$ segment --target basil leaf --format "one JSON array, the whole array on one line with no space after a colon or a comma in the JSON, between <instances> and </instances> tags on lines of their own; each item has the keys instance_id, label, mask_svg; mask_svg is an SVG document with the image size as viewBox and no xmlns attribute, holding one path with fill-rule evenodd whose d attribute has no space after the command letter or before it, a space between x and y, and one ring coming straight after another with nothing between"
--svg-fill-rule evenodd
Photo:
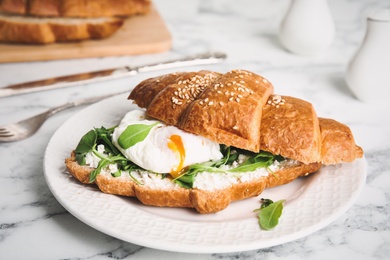
<instances>
[{"instance_id":1,"label":"basil leaf","mask_svg":"<svg viewBox=\"0 0 390 260\"><path fill-rule=\"evenodd\" d=\"M157 122L155 123L150 125L140 124L129 125L118 138L118 143L123 149L127 149L131 147L139 142L143 141L147 136L153 127L159 123Z\"/></svg>"},{"instance_id":2,"label":"basil leaf","mask_svg":"<svg viewBox=\"0 0 390 260\"><path fill-rule=\"evenodd\" d=\"M269 230L274 228L278 223L278 222L283 210L283 204L286 200L279 200L279 201L272 203L265 207L261 209L258 215L260 227L266 230Z\"/></svg>"}]
</instances>

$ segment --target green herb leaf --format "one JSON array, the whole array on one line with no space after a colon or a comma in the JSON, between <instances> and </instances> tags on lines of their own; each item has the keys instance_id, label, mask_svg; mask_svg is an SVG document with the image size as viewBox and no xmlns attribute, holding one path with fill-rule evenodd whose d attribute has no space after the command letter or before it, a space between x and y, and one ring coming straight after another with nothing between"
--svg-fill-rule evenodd
<instances>
[{"instance_id":1,"label":"green herb leaf","mask_svg":"<svg viewBox=\"0 0 390 260\"><path fill-rule=\"evenodd\" d=\"M111 173L111 176L116 177L120 177L121 175L121 170L116 171L118 172Z\"/></svg>"},{"instance_id":2,"label":"green herb leaf","mask_svg":"<svg viewBox=\"0 0 390 260\"><path fill-rule=\"evenodd\" d=\"M95 130L91 130L83 136L80 141L76 148L76 153L86 153L90 152L93 148L96 142L97 136Z\"/></svg>"},{"instance_id":3,"label":"green herb leaf","mask_svg":"<svg viewBox=\"0 0 390 260\"><path fill-rule=\"evenodd\" d=\"M258 215L260 227L266 230L269 230L274 228L278 223L278 222L283 210L283 204L286 200L279 200L279 201L271 203L268 205L264 207L260 208L260 211Z\"/></svg>"},{"instance_id":4,"label":"green herb leaf","mask_svg":"<svg viewBox=\"0 0 390 260\"><path fill-rule=\"evenodd\" d=\"M119 150L113 145L111 140L112 138L112 134L116 126L115 126L108 129L104 127L99 128L95 128L95 130L97 134L97 141L99 144L103 144L107 153L112 153L110 154L116 155L120 154Z\"/></svg>"},{"instance_id":5,"label":"green herb leaf","mask_svg":"<svg viewBox=\"0 0 390 260\"><path fill-rule=\"evenodd\" d=\"M261 205L260 209L262 209L266 207L267 207L273 203L275 203L270 199L266 199L262 198L261 201L262 204Z\"/></svg>"},{"instance_id":6,"label":"green herb leaf","mask_svg":"<svg viewBox=\"0 0 390 260\"><path fill-rule=\"evenodd\" d=\"M101 170L105 167L111 163L110 160L105 159L101 159L98 164L97 168L91 172L89 178L89 182L91 183L95 181L98 174L100 174Z\"/></svg>"},{"instance_id":7,"label":"green herb leaf","mask_svg":"<svg viewBox=\"0 0 390 260\"><path fill-rule=\"evenodd\" d=\"M261 168L265 168L269 166L273 163L275 159L273 155L267 152L261 151L262 152L256 154L252 154L246 161L239 166L228 171L231 172L247 172L254 171L258 168L263 167Z\"/></svg>"},{"instance_id":8,"label":"green herb leaf","mask_svg":"<svg viewBox=\"0 0 390 260\"><path fill-rule=\"evenodd\" d=\"M194 187L193 186L196 174L185 174L175 179L174 182L178 184L180 186L184 188L190 189Z\"/></svg>"},{"instance_id":9,"label":"green herb leaf","mask_svg":"<svg viewBox=\"0 0 390 260\"><path fill-rule=\"evenodd\" d=\"M139 142L143 141L147 136L152 128L159 123L157 122L155 123L150 125L140 124L129 125L118 138L118 143L123 149L127 149L131 147Z\"/></svg>"},{"instance_id":10,"label":"green herb leaf","mask_svg":"<svg viewBox=\"0 0 390 260\"><path fill-rule=\"evenodd\" d=\"M85 156L86 154L94 149L96 143L97 135L95 131L96 130L91 130L83 136L79 142L75 150L77 163L78 162L81 165L85 165Z\"/></svg>"}]
</instances>

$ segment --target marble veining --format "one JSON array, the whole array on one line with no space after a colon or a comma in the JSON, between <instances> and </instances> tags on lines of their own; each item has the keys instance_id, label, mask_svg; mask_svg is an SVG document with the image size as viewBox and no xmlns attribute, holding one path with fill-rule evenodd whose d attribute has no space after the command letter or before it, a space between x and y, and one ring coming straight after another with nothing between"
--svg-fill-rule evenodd
<instances>
[{"instance_id":1,"label":"marble veining","mask_svg":"<svg viewBox=\"0 0 390 260\"><path fill-rule=\"evenodd\" d=\"M366 27L365 16L368 11L378 8L390 8L389 0L328 0L336 27L336 37L328 50L316 56L302 56L290 53L283 49L277 38L279 24L290 2L283 0L247 0L243 1L223 0L190 0L186 1L154 0L156 7L168 25L173 38L173 47L169 52L125 57L113 57L73 60L0 64L0 87L32 80L125 65L140 65L210 50L218 50L228 53L227 61L206 68L223 72L238 68L250 70L263 75L273 83L277 93L299 97L312 102L319 116L335 118L349 125L354 133L356 142L363 147L368 165L368 174L366 184L357 201L346 213L326 227L310 235L288 243L264 249L230 253L206 254L191 254L162 251L144 247L119 240L98 231L80 221L59 204L48 188L43 173L44 152L52 135L62 123L84 107L79 107L64 111L50 118L32 138L13 143L0 143L0 259L234 259L389 259L390 253L390 135L390 118L386 104L368 105L356 99L345 83L345 68L362 41ZM49 108L79 98L123 91L145 78L159 74L159 72L143 74L136 78L129 78L59 90L0 99L0 125L22 119L44 111ZM187 70L198 70L204 67L194 67Z\"/></svg>"}]
</instances>

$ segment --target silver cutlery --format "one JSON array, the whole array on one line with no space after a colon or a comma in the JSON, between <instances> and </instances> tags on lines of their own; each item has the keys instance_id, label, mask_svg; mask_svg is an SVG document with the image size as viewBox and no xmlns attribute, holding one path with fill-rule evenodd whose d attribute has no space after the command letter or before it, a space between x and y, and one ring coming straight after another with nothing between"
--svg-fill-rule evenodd
<instances>
[{"instance_id":1,"label":"silver cutlery","mask_svg":"<svg viewBox=\"0 0 390 260\"><path fill-rule=\"evenodd\" d=\"M53 78L29 82L7 86L0 89L0 97L5 97L42 91L46 90L50 90L80 85L100 82L115 79L127 77L136 75L142 72L149 72L180 67L201 65L219 63L226 59L226 54L218 52L209 52L159 63L133 67L128 66L98 71L77 74Z\"/></svg>"},{"instance_id":2,"label":"silver cutlery","mask_svg":"<svg viewBox=\"0 0 390 260\"><path fill-rule=\"evenodd\" d=\"M10 142L22 140L27 138L34 134L43 124L49 117L60 112L69 108L75 107L92 103L108 98L112 96L121 94L125 93L129 93L129 91L106 95L76 100L71 102L66 103L60 106L54 107L44 112L34 116L18 122L0 126L0 142Z\"/></svg>"}]
</instances>

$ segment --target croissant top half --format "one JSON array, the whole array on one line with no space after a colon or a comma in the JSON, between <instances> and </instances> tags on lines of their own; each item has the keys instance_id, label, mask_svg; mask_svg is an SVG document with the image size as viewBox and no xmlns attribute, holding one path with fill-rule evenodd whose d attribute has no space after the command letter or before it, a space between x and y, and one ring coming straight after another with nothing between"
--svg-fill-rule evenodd
<instances>
[{"instance_id":1,"label":"croissant top half","mask_svg":"<svg viewBox=\"0 0 390 260\"><path fill-rule=\"evenodd\" d=\"M273 85L266 79L252 72L244 70L234 70L223 74L205 70L197 72L183 72L164 75L144 80L136 86L129 96L139 107L146 108L147 115L191 133L203 136L219 143L255 152L262 150L296 160L306 164L316 162L327 164L333 164L352 161L363 156L363 150L356 145L351 130L346 125L331 119L318 118L311 103L294 97L275 95Z\"/></svg>"}]
</instances>

